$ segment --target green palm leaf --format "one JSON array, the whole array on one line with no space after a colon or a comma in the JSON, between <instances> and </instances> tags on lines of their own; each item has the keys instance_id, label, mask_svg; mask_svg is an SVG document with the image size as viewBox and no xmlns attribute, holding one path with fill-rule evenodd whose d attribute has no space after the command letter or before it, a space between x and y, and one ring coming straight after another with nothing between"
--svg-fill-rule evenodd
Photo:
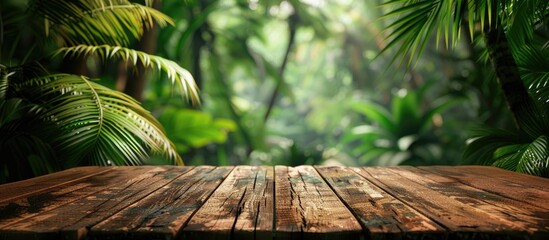
<instances>
[{"instance_id":1,"label":"green palm leaf","mask_svg":"<svg viewBox=\"0 0 549 240\"><path fill-rule=\"evenodd\" d=\"M137 39L142 36L144 29L152 27L154 23L158 23L161 27L173 23L170 18L157 10L150 7L132 3L126 0L79 0L75 1L57 0L35 0L30 2L29 6L29 10L33 13L44 18L45 34L53 36L60 46L75 45L81 43L93 45L105 44L127 46L130 44L130 35Z\"/></svg>"},{"instance_id":2,"label":"green palm leaf","mask_svg":"<svg viewBox=\"0 0 549 240\"><path fill-rule=\"evenodd\" d=\"M513 53L514 56L517 60L518 65L519 65L522 77L528 85L536 85L543 84L549 81L549 58L546 57L549 56L549 46L543 46L540 44L525 44L518 47Z\"/></svg>"},{"instance_id":3,"label":"green palm leaf","mask_svg":"<svg viewBox=\"0 0 549 240\"><path fill-rule=\"evenodd\" d=\"M523 132L491 128L486 126L473 129L471 142L467 146L464 156L467 163L480 163L486 165L492 165L506 169L535 175L549 177L549 146L546 135L542 135L534 138Z\"/></svg>"},{"instance_id":4,"label":"green palm leaf","mask_svg":"<svg viewBox=\"0 0 549 240\"><path fill-rule=\"evenodd\" d=\"M173 61L139 51L118 46L114 46L102 45L98 46L78 45L79 46L61 48L53 55L64 54L64 56L71 55L97 55L106 60L115 57L125 61L133 63L134 65L141 64L145 67L158 69L166 73L172 84L177 85L184 96L188 96L193 103L198 103L199 100L197 87L191 74L186 70Z\"/></svg>"},{"instance_id":5,"label":"green palm leaf","mask_svg":"<svg viewBox=\"0 0 549 240\"><path fill-rule=\"evenodd\" d=\"M453 1L431 0L418 1L416 0L394 0L383 4L382 6L387 7L397 6L393 10L384 15L383 18L394 17L398 17L393 23L385 28L392 31L386 38L389 42L380 54L395 46L399 46L396 54L392 61L394 62L399 58L401 58L400 64L408 57L407 67L417 61L422 54L434 32L436 32L436 45L440 46L440 40L443 39L446 47L456 45L459 41L461 30L462 17L467 7L465 2L461 0ZM477 7L482 5L473 4L468 7ZM477 16L471 14L470 18L476 18ZM471 13L473 9L469 9Z\"/></svg>"},{"instance_id":6,"label":"green palm leaf","mask_svg":"<svg viewBox=\"0 0 549 240\"><path fill-rule=\"evenodd\" d=\"M526 143L531 140L528 135L522 132L512 131L501 129L492 128L487 126L478 126L470 130L471 139L464 153L464 161L467 163L479 163L485 165L493 165L493 157L494 153L498 148L519 143Z\"/></svg>"},{"instance_id":7,"label":"green palm leaf","mask_svg":"<svg viewBox=\"0 0 549 240\"><path fill-rule=\"evenodd\" d=\"M392 7L394 8L382 17L386 18L399 17L385 29L393 31L386 37L389 42L380 54L391 48L399 46L393 62L398 58L401 58L401 64L408 57L408 66L417 61L424 50L427 43L433 32L436 32L436 43L438 47L440 39L444 39L446 46L453 46L459 42L463 19L468 19L471 39L475 38L475 24L480 23L480 26L489 26L498 23L507 31L507 36L514 46L519 46L534 37L533 26L545 20L549 10L549 3L544 0L533 0L525 1L521 0L495 1L488 0L480 1L450 0L392 0L381 5L387 8ZM479 28L482 33L484 28ZM500 14L491 14L495 12Z\"/></svg>"},{"instance_id":8,"label":"green palm leaf","mask_svg":"<svg viewBox=\"0 0 549 240\"><path fill-rule=\"evenodd\" d=\"M508 49L499 51L512 51L512 66L516 60L520 68L520 78L505 78L504 74L498 73L500 81L514 82L515 86L522 86L520 81L525 80L530 86L530 91L537 101L534 105L525 104L513 112L515 119L520 125L521 131L511 132L484 127L476 130L464 156L469 162L489 164L537 175L547 175L547 143L546 134L549 129L549 109L547 105L549 99L547 65L546 37L537 40L536 32L540 26L546 26L546 21L549 14L549 3L545 0L508 0L504 1L486 0L473 1L457 0L391 0L382 6L393 8L384 16L398 18L386 28L392 32L386 37L389 42L383 51L397 46L397 53L393 59L402 58L401 63L408 57L408 67L420 57L429 38L433 37L431 33L436 32L436 42L443 38L447 46L458 43L463 22L469 22L470 38L476 42L483 37L489 49L508 45ZM508 91L504 93L507 100L528 98L526 91L517 91L518 95ZM486 55L495 65L504 66L508 62L502 61L501 54L499 58ZM494 34L503 34L499 45L494 43ZM514 102L508 102L510 107Z\"/></svg>"},{"instance_id":9,"label":"green palm leaf","mask_svg":"<svg viewBox=\"0 0 549 240\"><path fill-rule=\"evenodd\" d=\"M39 78L35 78L16 85L16 90L30 102L43 106L38 116L46 123L47 128L42 132L51 138L55 149L57 148L65 168L84 164L107 165L139 165L151 154L162 154L177 164L182 164L182 160L176 152L172 143L167 139L160 124L132 98L124 94L102 86L84 77L64 74L58 74Z\"/></svg>"},{"instance_id":10,"label":"green palm leaf","mask_svg":"<svg viewBox=\"0 0 549 240\"><path fill-rule=\"evenodd\" d=\"M530 89L529 89L532 94L539 102L541 106L539 107L545 107L545 114L549 113L549 108L546 103L549 103L549 81L539 81L535 84L530 85ZM539 115L548 118L549 116L543 115Z\"/></svg>"},{"instance_id":11,"label":"green palm leaf","mask_svg":"<svg viewBox=\"0 0 549 240\"><path fill-rule=\"evenodd\" d=\"M493 165L499 167L506 169L529 174L534 175L548 177L549 175L549 152L547 136L541 136L529 143L523 144L508 145L498 148L494 153ZM519 158L519 161L515 160Z\"/></svg>"}]
</instances>

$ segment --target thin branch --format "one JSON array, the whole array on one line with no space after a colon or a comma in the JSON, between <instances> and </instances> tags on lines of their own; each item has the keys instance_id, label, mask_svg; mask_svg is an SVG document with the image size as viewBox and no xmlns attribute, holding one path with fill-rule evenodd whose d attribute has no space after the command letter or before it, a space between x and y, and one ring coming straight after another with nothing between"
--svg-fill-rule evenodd
<instances>
[{"instance_id":1,"label":"thin branch","mask_svg":"<svg viewBox=\"0 0 549 240\"><path fill-rule=\"evenodd\" d=\"M264 122L267 122L269 118L277 98L280 90L284 82L284 73L290 52L292 48L295 41L295 35L297 28L296 24L298 20L298 16L295 12L294 14L290 16L288 23L289 30L288 43L284 57L284 58L279 69L279 75L280 77L270 98L267 109L264 116Z\"/></svg>"}]
</instances>

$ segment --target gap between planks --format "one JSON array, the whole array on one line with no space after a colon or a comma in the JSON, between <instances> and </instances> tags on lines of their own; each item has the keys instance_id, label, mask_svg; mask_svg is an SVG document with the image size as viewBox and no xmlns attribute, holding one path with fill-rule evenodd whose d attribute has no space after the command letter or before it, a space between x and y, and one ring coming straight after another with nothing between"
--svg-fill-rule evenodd
<instances>
[{"instance_id":1,"label":"gap between planks","mask_svg":"<svg viewBox=\"0 0 549 240\"><path fill-rule=\"evenodd\" d=\"M491 202L497 200L494 195L509 199L504 202L517 203L519 199L490 192L487 185L483 182L466 181L466 175L446 174L452 169L403 167L391 168L362 168L311 166L288 167L284 166L235 166L223 176L218 176L219 184L208 194L201 193L200 203L183 219L174 219L161 220L169 224L161 231L164 237L201 237L201 239L215 239L219 237L255 239L274 238L318 239L351 236L361 238L375 238L384 236L421 238L435 235L445 239L448 233L452 234L456 233L471 237L481 228L488 231L492 228L498 228L502 222L498 220L492 223L482 218L478 211L484 211L490 216L501 218L506 226L518 226L512 218L508 218L488 206ZM102 219L96 216L85 224L80 223L61 230L72 232L63 236L107 238L108 233L119 229L108 229L109 221L115 222L119 219L132 219L142 203L155 207L156 200L161 200L166 187L185 180L183 176L201 167L189 167L171 180L161 180L149 193L141 194L139 198L130 196L135 200L124 206L111 204L114 208L107 210L108 216ZM430 214L430 209L415 201L426 197L405 188L411 185L425 192L433 192L434 198L444 202L434 201L437 207L448 205L457 208L463 207L472 217L458 213L457 218L477 220L481 224L473 230L468 226L462 226L454 223L443 215ZM454 190L451 186L446 188L445 183L461 184L458 189L467 190L469 194L486 191L488 197L474 202L451 198ZM102 172L91 174L49 187L45 190L35 191L21 191L21 195L12 198L22 197L46 191L55 187L112 172L110 168ZM139 236L148 236L149 226L137 226L133 229L138 229ZM336 216L335 220L317 219L316 216ZM536 210L547 207L547 203L540 206L533 206L526 208ZM541 189L523 190L523 192L533 191L539 195ZM218 212L214 211L227 204L233 204ZM185 192L195 184L190 184L181 190ZM215 216L216 221L208 223L210 216ZM482 206L480 210L470 207L475 205ZM510 184L510 188L520 190L517 186ZM28 186L35 184L31 181L24 183ZM340 224L346 229L334 228ZM212 238L203 238L204 232ZM331 212L329 206L339 210ZM527 216L527 212L523 210L520 214ZM511 205L509 209L520 210ZM212 226L218 228L214 231L210 231ZM350 217L355 221L344 221ZM412 194L413 198L408 197L404 194ZM36 215L32 214L26 217L32 218ZM420 176L425 178L415 179Z\"/></svg>"},{"instance_id":2,"label":"gap between planks","mask_svg":"<svg viewBox=\"0 0 549 240\"><path fill-rule=\"evenodd\" d=\"M58 239L62 238L67 239L81 239L89 237L89 228L119 212L140 199L149 195L173 180L165 177L172 172L177 175L179 170L183 174L193 168L191 167L180 168L172 167L142 167L147 171L136 176L130 176L128 171L122 173L130 177L121 182L115 182L114 178L107 181L108 188L98 188L96 193L92 195L82 195L77 197L82 202L72 201L67 203L29 217L23 221L19 221L6 228L8 239L11 234L18 234L28 238ZM18 238L14 235L14 239Z\"/></svg>"},{"instance_id":3,"label":"gap between planks","mask_svg":"<svg viewBox=\"0 0 549 240\"><path fill-rule=\"evenodd\" d=\"M479 237L488 239L506 237L515 239L547 239L548 235L547 218L547 211L520 211L516 212L528 221L518 223L516 218L511 214L507 213L501 206L501 200L506 196L500 196L484 189L476 189L475 186L455 179L453 180L438 172L429 172L432 174L426 177L426 172L421 168L401 166L397 167L370 167L352 168L358 173L368 179L388 193L399 199L406 204L448 229L449 238L463 238L470 239ZM474 194L480 192L487 196L485 200L477 198ZM540 209L534 204L529 204L528 209ZM444 183L457 183L458 185L448 186L437 181ZM513 205L506 208L518 210ZM512 202L513 198L508 200Z\"/></svg>"},{"instance_id":4,"label":"gap between planks","mask_svg":"<svg viewBox=\"0 0 549 240\"><path fill-rule=\"evenodd\" d=\"M356 218L313 167L309 166L288 167L284 166L269 167L265 166L237 166L196 213L183 230L183 238L217 239L221 238L238 239L330 239L347 238L360 239L364 238L363 231Z\"/></svg>"},{"instance_id":5,"label":"gap between planks","mask_svg":"<svg viewBox=\"0 0 549 240\"><path fill-rule=\"evenodd\" d=\"M447 229L443 226L422 214L395 196L385 191L373 182L348 167L328 166L315 166L316 169L344 204L350 209L355 217L362 227L367 239L404 238L416 239L431 238L438 238L442 239Z\"/></svg>"}]
</instances>

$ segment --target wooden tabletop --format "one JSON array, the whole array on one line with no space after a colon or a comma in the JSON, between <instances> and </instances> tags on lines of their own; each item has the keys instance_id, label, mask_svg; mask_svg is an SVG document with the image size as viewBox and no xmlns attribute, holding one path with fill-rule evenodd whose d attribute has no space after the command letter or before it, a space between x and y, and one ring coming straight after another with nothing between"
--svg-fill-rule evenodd
<instances>
[{"instance_id":1,"label":"wooden tabletop","mask_svg":"<svg viewBox=\"0 0 549 240\"><path fill-rule=\"evenodd\" d=\"M0 185L0 239L272 239L469 239L549 239L549 180L490 167L474 166L445 167L441 166L423 167L346 167L302 166L296 167L276 166L198 167L142 166L138 167L82 167L19 182Z\"/></svg>"}]
</instances>

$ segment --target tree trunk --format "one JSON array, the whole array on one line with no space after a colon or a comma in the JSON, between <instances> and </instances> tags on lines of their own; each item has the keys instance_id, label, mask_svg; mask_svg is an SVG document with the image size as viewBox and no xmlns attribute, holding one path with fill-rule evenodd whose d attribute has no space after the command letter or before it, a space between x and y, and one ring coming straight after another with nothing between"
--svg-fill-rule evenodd
<instances>
[{"instance_id":1,"label":"tree trunk","mask_svg":"<svg viewBox=\"0 0 549 240\"><path fill-rule=\"evenodd\" d=\"M148 71L141 63L137 63L137 66L133 66L134 68L130 68L130 73L126 75L124 71L124 67L119 66L119 75L117 81L117 87L123 87L123 92L131 96L137 100L141 102L143 99L143 95L147 81L147 77ZM156 52L158 27L155 23L150 29L145 29L141 38L138 42L136 49L146 53L153 54ZM152 8L159 9L160 7L160 1L155 1Z\"/></svg>"},{"instance_id":2,"label":"tree trunk","mask_svg":"<svg viewBox=\"0 0 549 240\"><path fill-rule=\"evenodd\" d=\"M518 65L513 57L505 34L503 31L502 26L498 26L496 23L492 23L491 26L485 28L484 36L490 59L496 72L496 75L509 109L518 128L523 130L531 120L528 113L531 113L535 108L534 104L522 79L520 76Z\"/></svg>"},{"instance_id":3,"label":"tree trunk","mask_svg":"<svg viewBox=\"0 0 549 240\"><path fill-rule=\"evenodd\" d=\"M192 34L189 41L190 41L188 52L190 56L190 62L188 62L188 68L192 74L198 89L203 89L203 78L201 64L203 56L202 50L208 46L210 42L214 42L215 35L211 33L210 27L208 21L204 21ZM210 7L210 5L215 4L213 1L202 0L197 2L195 6L194 6L189 9L190 19L191 22L198 17ZM209 34L209 38L205 39L204 36L208 36Z\"/></svg>"},{"instance_id":4,"label":"tree trunk","mask_svg":"<svg viewBox=\"0 0 549 240\"><path fill-rule=\"evenodd\" d=\"M203 37L204 31L208 29L209 27L207 22L203 22L205 23L200 27L192 34L190 54L191 56L191 63L190 61L192 75L199 90L203 87L201 64L202 60L202 48L207 44ZM194 18L195 13L191 10L192 18ZM203 10L202 5L199 11Z\"/></svg>"}]
</instances>

